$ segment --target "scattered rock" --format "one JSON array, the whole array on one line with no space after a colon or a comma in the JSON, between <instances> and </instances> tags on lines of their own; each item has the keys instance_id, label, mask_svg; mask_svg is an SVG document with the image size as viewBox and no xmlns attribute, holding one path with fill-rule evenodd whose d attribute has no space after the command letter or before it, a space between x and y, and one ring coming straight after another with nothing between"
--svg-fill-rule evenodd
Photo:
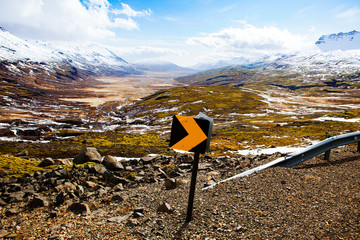
<instances>
[{"instance_id":1,"label":"scattered rock","mask_svg":"<svg viewBox=\"0 0 360 240\"><path fill-rule=\"evenodd\" d=\"M180 169L187 169L185 170L191 169L192 165L191 163L181 163L179 166Z\"/></svg>"},{"instance_id":2,"label":"scattered rock","mask_svg":"<svg viewBox=\"0 0 360 240\"><path fill-rule=\"evenodd\" d=\"M5 212L5 214L7 217L15 215L21 212L20 211L18 208L9 208L11 209L7 209Z\"/></svg>"},{"instance_id":3,"label":"scattered rock","mask_svg":"<svg viewBox=\"0 0 360 240\"><path fill-rule=\"evenodd\" d=\"M107 171L107 170L103 165L99 164L94 166L89 166L89 173L92 173L102 175L106 173Z\"/></svg>"},{"instance_id":4,"label":"scattered rock","mask_svg":"<svg viewBox=\"0 0 360 240\"><path fill-rule=\"evenodd\" d=\"M0 129L0 136L11 137L12 137L16 136L13 131L9 130L11 129L5 128L6 129L2 128L4 129Z\"/></svg>"},{"instance_id":5,"label":"scattered rock","mask_svg":"<svg viewBox=\"0 0 360 240\"><path fill-rule=\"evenodd\" d=\"M134 218L140 218L144 216L141 212L135 212L135 210L132 216Z\"/></svg>"},{"instance_id":6,"label":"scattered rock","mask_svg":"<svg viewBox=\"0 0 360 240\"><path fill-rule=\"evenodd\" d=\"M123 184L120 183L118 184L113 187L113 191L115 191L115 192L124 190Z\"/></svg>"},{"instance_id":7,"label":"scattered rock","mask_svg":"<svg viewBox=\"0 0 360 240\"><path fill-rule=\"evenodd\" d=\"M158 156L156 155L150 154L148 155L143 157L139 160L145 165L147 165L153 163L155 158Z\"/></svg>"},{"instance_id":8,"label":"scattered rock","mask_svg":"<svg viewBox=\"0 0 360 240\"><path fill-rule=\"evenodd\" d=\"M73 184L69 182L66 182L62 185L64 185L64 190L65 188L68 192L76 190L76 186Z\"/></svg>"},{"instance_id":9,"label":"scattered rock","mask_svg":"<svg viewBox=\"0 0 360 240\"><path fill-rule=\"evenodd\" d=\"M65 201L65 195L63 191L62 191L56 196L56 200L55 205L57 206L62 205Z\"/></svg>"},{"instance_id":10,"label":"scattered rock","mask_svg":"<svg viewBox=\"0 0 360 240\"><path fill-rule=\"evenodd\" d=\"M35 196L29 203L28 206L31 208L35 208L42 207L50 205L49 204L48 200L43 197L39 196Z\"/></svg>"},{"instance_id":11,"label":"scattered rock","mask_svg":"<svg viewBox=\"0 0 360 240\"><path fill-rule=\"evenodd\" d=\"M72 203L68 208L68 210L76 214L78 214L87 215L91 213L90 209L88 205L83 203Z\"/></svg>"},{"instance_id":12,"label":"scattered rock","mask_svg":"<svg viewBox=\"0 0 360 240\"><path fill-rule=\"evenodd\" d=\"M4 200L0 198L0 206L6 206L7 204Z\"/></svg>"},{"instance_id":13,"label":"scattered rock","mask_svg":"<svg viewBox=\"0 0 360 240\"><path fill-rule=\"evenodd\" d=\"M18 192L13 192L9 194L9 203L13 203L20 202L24 200L25 193L22 191L16 191Z\"/></svg>"},{"instance_id":14,"label":"scattered rock","mask_svg":"<svg viewBox=\"0 0 360 240\"><path fill-rule=\"evenodd\" d=\"M131 218L129 220L128 218L127 224L128 226L133 227L139 225L139 223L137 219Z\"/></svg>"},{"instance_id":15,"label":"scattered rock","mask_svg":"<svg viewBox=\"0 0 360 240\"><path fill-rule=\"evenodd\" d=\"M4 238L9 235L12 233L5 231L7 230L0 230L0 238Z\"/></svg>"},{"instance_id":16,"label":"scattered rock","mask_svg":"<svg viewBox=\"0 0 360 240\"><path fill-rule=\"evenodd\" d=\"M125 198L119 194L117 194L113 196L112 197L111 199L112 201L121 202L125 200Z\"/></svg>"},{"instance_id":17,"label":"scattered rock","mask_svg":"<svg viewBox=\"0 0 360 240\"><path fill-rule=\"evenodd\" d=\"M26 150L22 150L24 151L21 151L15 154L14 156L19 157L24 157L29 156L29 152Z\"/></svg>"},{"instance_id":18,"label":"scattered rock","mask_svg":"<svg viewBox=\"0 0 360 240\"><path fill-rule=\"evenodd\" d=\"M127 220L128 219L132 216L133 212L127 214L126 215L113 217L108 219L107 221L109 222L113 222L120 223Z\"/></svg>"},{"instance_id":19,"label":"scattered rock","mask_svg":"<svg viewBox=\"0 0 360 240\"><path fill-rule=\"evenodd\" d=\"M182 186L187 185L189 181L188 180L180 179L176 179L176 186L178 187Z\"/></svg>"},{"instance_id":20,"label":"scattered rock","mask_svg":"<svg viewBox=\"0 0 360 240\"><path fill-rule=\"evenodd\" d=\"M9 174L4 170L1 170L0 168L0 178L5 177Z\"/></svg>"},{"instance_id":21,"label":"scattered rock","mask_svg":"<svg viewBox=\"0 0 360 240\"><path fill-rule=\"evenodd\" d=\"M85 181L84 184L85 187L91 188L95 188L97 185L97 183L90 181Z\"/></svg>"},{"instance_id":22,"label":"scattered rock","mask_svg":"<svg viewBox=\"0 0 360 240\"><path fill-rule=\"evenodd\" d=\"M54 159L54 164L57 165L70 165L73 163L68 159Z\"/></svg>"},{"instance_id":23,"label":"scattered rock","mask_svg":"<svg viewBox=\"0 0 360 240\"><path fill-rule=\"evenodd\" d=\"M109 192L104 188L100 188L97 192L97 195L100 197L105 195Z\"/></svg>"},{"instance_id":24,"label":"scattered rock","mask_svg":"<svg viewBox=\"0 0 360 240\"><path fill-rule=\"evenodd\" d=\"M243 232L247 230L241 225L239 225L237 226L235 231L238 232Z\"/></svg>"},{"instance_id":25,"label":"scattered rock","mask_svg":"<svg viewBox=\"0 0 360 240\"><path fill-rule=\"evenodd\" d=\"M131 181L125 178L116 176L113 176L109 179L107 180L116 185L120 183L125 185L130 183Z\"/></svg>"},{"instance_id":26,"label":"scattered rock","mask_svg":"<svg viewBox=\"0 0 360 240\"><path fill-rule=\"evenodd\" d=\"M9 234L8 234L4 237L7 238L15 238L19 235L15 233L11 233Z\"/></svg>"},{"instance_id":27,"label":"scattered rock","mask_svg":"<svg viewBox=\"0 0 360 240\"><path fill-rule=\"evenodd\" d=\"M102 158L100 154L98 152L96 148L92 147L86 147L73 159L73 163L76 164L80 164L88 162L96 162L100 163Z\"/></svg>"},{"instance_id":28,"label":"scattered rock","mask_svg":"<svg viewBox=\"0 0 360 240\"><path fill-rule=\"evenodd\" d=\"M170 213L174 210L173 209L168 203L164 202L162 202L159 206L157 210L157 212L163 212Z\"/></svg>"},{"instance_id":29,"label":"scattered rock","mask_svg":"<svg viewBox=\"0 0 360 240\"><path fill-rule=\"evenodd\" d=\"M171 178L167 178L169 179L165 179L164 185L167 191L168 190L175 189L176 187L176 180Z\"/></svg>"}]
</instances>

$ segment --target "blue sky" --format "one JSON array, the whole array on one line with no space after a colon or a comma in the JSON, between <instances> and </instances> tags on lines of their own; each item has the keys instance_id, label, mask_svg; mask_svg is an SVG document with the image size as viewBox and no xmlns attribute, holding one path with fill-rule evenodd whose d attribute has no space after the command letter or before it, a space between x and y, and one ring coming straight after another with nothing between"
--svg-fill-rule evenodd
<instances>
[{"instance_id":1,"label":"blue sky","mask_svg":"<svg viewBox=\"0 0 360 240\"><path fill-rule=\"evenodd\" d=\"M203 62L213 62L243 57L250 58L255 58L278 53L285 54L309 49L321 35L356 30L360 30L360 0L354 0L232 0L136 0L132 1L104 0L0 0L0 25L19 37L38 40L82 42L97 42L115 47L117 53L130 62L153 61L170 61L183 66L190 66Z\"/></svg>"}]
</instances>

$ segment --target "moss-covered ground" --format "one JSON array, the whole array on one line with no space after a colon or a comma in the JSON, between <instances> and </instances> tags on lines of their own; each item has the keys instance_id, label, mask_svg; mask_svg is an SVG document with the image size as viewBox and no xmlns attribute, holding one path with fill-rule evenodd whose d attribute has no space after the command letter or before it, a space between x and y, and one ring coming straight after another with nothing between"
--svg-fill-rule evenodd
<instances>
[{"instance_id":1,"label":"moss-covered ground","mask_svg":"<svg viewBox=\"0 0 360 240\"><path fill-rule=\"evenodd\" d=\"M53 169L59 166L38 167L39 163L40 163L39 160L32 158L29 159L17 157L7 154L1 154L0 157L0 169L5 171L8 175L8 177L19 177L26 173L31 173L37 171L44 171Z\"/></svg>"}]
</instances>

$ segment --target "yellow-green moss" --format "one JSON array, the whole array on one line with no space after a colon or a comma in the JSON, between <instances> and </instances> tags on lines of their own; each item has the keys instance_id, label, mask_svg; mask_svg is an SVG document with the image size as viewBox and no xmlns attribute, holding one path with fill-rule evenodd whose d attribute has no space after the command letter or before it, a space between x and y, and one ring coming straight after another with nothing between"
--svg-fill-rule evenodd
<instances>
[{"instance_id":1,"label":"yellow-green moss","mask_svg":"<svg viewBox=\"0 0 360 240\"><path fill-rule=\"evenodd\" d=\"M0 155L0 169L4 170L8 173L8 177L21 177L23 174L28 173L32 173L36 171L49 170L59 167L58 165L51 166L45 167L38 167L38 166L40 162L37 160L32 158L28 159L21 158L12 156L13 155L2 154L4 155Z\"/></svg>"}]
</instances>

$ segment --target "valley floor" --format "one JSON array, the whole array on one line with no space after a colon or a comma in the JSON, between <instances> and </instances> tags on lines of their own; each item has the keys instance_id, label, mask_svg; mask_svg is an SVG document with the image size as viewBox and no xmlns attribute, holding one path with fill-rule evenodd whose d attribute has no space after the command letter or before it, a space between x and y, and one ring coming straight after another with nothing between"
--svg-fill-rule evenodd
<instances>
[{"instance_id":1,"label":"valley floor","mask_svg":"<svg viewBox=\"0 0 360 240\"><path fill-rule=\"evenodd\" d=\"M166 89L179 86L183 86L184 84L178 82L171 76L173 75L168 73L152 72L145 72L140 75L132 75L120 77L99 77L95 79L101 83L91 88L84 89L90 93L93 93L94 96L90 97L80 98L62 98L62 100L73 102L80 102L89 104L92 106L96 107L107 102L114 101L120 102L126 100L135 100L144 97L153 93L159 90Z\"/></svg>"}]
</instances>

